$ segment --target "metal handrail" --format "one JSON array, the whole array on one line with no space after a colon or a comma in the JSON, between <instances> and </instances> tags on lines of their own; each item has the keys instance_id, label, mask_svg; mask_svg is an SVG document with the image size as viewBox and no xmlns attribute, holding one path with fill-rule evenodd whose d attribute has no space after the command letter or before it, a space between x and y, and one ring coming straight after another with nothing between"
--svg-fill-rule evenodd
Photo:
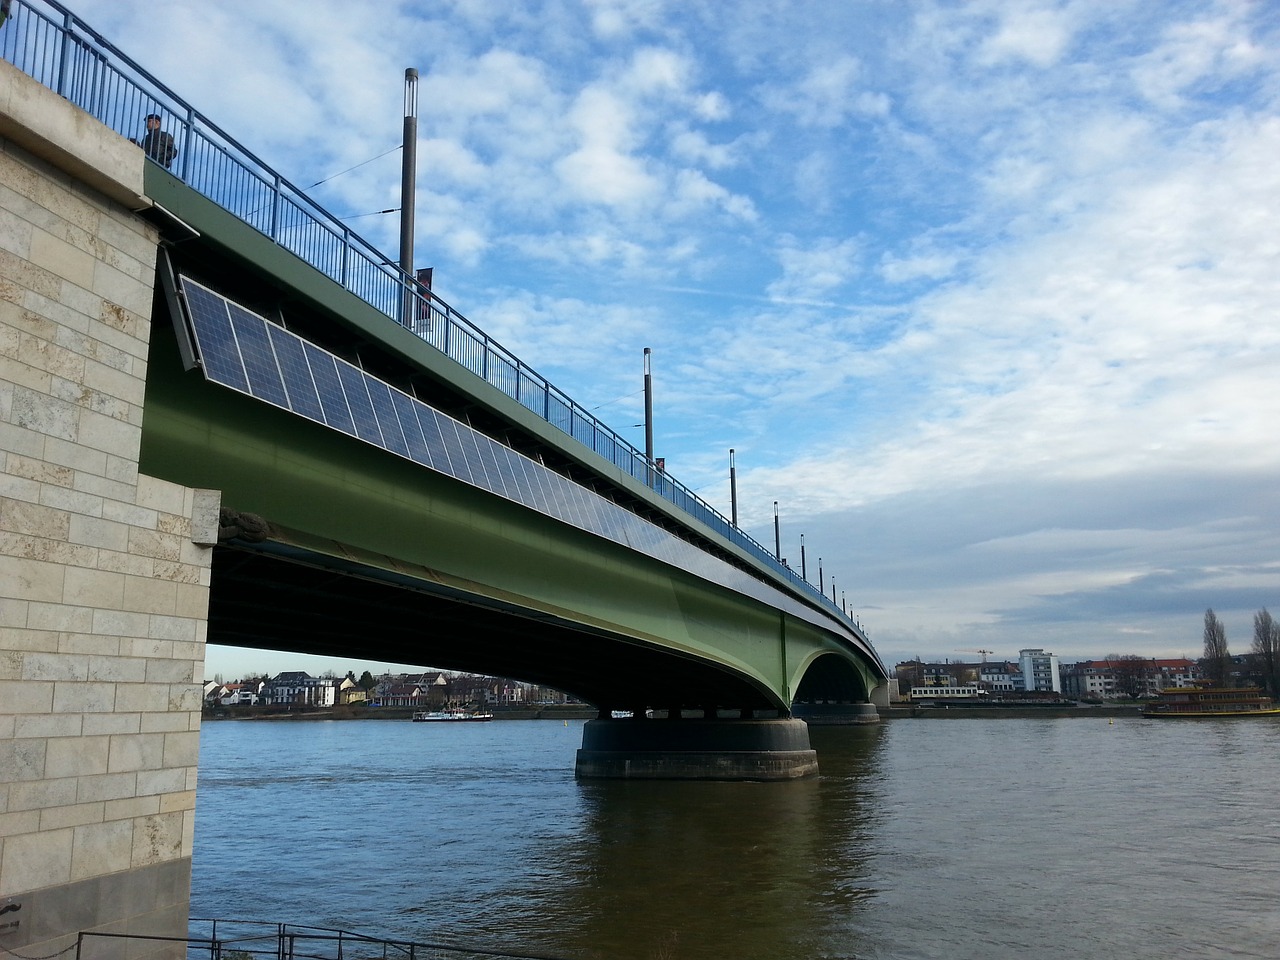
<instances>
[{"instance_id":1,"label":"metal handrail","mask_svg":"<svg viewBox=\"0 0 1280 960\"><path fill-rule=\"evenodd\" d=\"M468 958L492 958L496 960L566 960L544 954L510 950L494 946L438 942L389 940L345 930L256 921L193 919L190 924L212 924L211 935L182 937L161 935L83 931L77 935L74 960L96 960L91 945L96 941L171 945L175 951L183 944L186 960L354 960L464 960ZM232 935L219 936L219 926L232 929ZM109 948L104 951L110 957L120 956L118 950Z\"/></svg>"},{"instance_id":2,"label":"metal handrail","mask_svg":"<svg viewBox=\"0 0 1280 960\"><path fill-rule=\"evenodd\" d=\"M415 335L659 495L691 519L723 537L794 586L808 591L823 605L848 620L865 638L865 631L836 602L687 487L664 472L634 446L441 299L175 93L56 0L15 0L10 20L0 32L0 56L126 137L140 129L146 114L160 114L163 128L172 135L178 152L169 172ZM59 20L37 7L53 10Z\"/></svg>"}]
</instances>

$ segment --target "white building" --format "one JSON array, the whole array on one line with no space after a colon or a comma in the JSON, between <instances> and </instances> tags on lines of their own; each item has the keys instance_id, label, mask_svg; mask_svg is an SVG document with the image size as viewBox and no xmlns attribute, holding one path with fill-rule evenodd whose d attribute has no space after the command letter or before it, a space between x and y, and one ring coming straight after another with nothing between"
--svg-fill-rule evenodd
<instances>
[{"instance_id":1,"label":"white building","mask_svg":"<svg viewBox=\"0 0 1280 960\"><path fill-rule=\"evenodd\" d=\"M1023 689L1027 691L1062 692L1058 657L1039 648L1031 649L1020 649L1019 656Z\"/></svg>"},{"instance_id":2,"label":"white building","mask_svg":"<svg viewBox=\"0 0 1280 960\"><path fill-rule=\"evenodd\" d=\"M1014 665L1003 661L980 664L978 675L978 684L988 691L994 693L1003 693L1012 692L1021 688L1021 676Z\"/></svg>"},{"instance_id":3,"label":"white building","mask_svg":"<svg viewBox=\"0 0 1280 960\"><path fill-rule=\"evenodd\" d=\"M334 706L336 699L336 684L333 680L312 677L304 671L288 671L279 674L267 682L261 692L261 699L270 704L291 704L313 706Z\"/></svg>"}]
</instances>

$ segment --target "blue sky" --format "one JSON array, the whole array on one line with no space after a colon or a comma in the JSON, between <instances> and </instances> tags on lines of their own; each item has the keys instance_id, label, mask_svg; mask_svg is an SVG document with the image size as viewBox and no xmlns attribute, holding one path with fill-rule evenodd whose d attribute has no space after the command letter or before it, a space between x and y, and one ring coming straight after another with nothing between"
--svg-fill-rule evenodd
<instances>
[{"instance_id":1,"label":"blue sky","mask_svg":"<svg viewBox=\"0 0 1280 960\"><path fill-rule=\"evenodd\" d=\"M1247 650L1257 608L1280 609L1280 361L1280 162L1280 9L1271 3L1084 0L1077 2L701 2L697 0L461 0L428 4L274 0L149 4L79 0L73 6L87 21L300 187L326 180L312 192L335 214L356 216L398 205L404 68L421 71L416 264L434 267L437 293L642 448L642 349L653 348L656 452L676 476L728 514L728 449L736 449L740 522L763 543L772 544L772 501L780 501L784 553L796 564L803 532L811 574L820 555L886 661L984 648L1011 659L1022 646L1047 647L1067 660L1116 653L1199 655L1204 608L1220 613L1233 651ZM398 218L391 214L348 221L389 255L398 254ZM209 672L256 668L266 655L211 651Z\"/></svg>"}]
</instances>

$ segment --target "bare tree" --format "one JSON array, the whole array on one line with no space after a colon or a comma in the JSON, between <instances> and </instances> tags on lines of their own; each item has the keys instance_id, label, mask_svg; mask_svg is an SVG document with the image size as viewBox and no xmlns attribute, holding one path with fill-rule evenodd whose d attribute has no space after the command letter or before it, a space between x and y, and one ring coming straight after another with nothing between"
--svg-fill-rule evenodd
<instances>
[{"instance_id":1,"label":"bare tree","mask_svg":"<svg viewBox=\"0 0 1280 960\"><path fill-rule=\"evenodd\" d=\"M1274 620L1265 607L1254 615L1254 634L1252 650L1256 658L1259 671L1262 675L1267 689L1274 695L1280 693L1280 626Z\"/></svg>"},{"instance_id":2,"label":"bare tree","mask_svg":"<svg viewBox=\"0 0 1280 960\"><path fill-rule=\"evenodd\" d=\"M1147 692L1149 675L1153 670L1152 662L1146 658L1136 655L1127 655L1111 654L1105 659L1115 679L1116 693L1136 699Z\"/></svg>"},{"instance_id":3,"label":"bare tree","mask_svg":"<svg viewBox=\"0 0 1280 960\"><path fill-rule=\"evenodd\" d=\"M1204 619L1204 669L1206 677L1212 682L1221 685L1225 683L1229 671L1230 657L1224 626L1210 607L1206 611Z\"/></svg>"}]
</instances>

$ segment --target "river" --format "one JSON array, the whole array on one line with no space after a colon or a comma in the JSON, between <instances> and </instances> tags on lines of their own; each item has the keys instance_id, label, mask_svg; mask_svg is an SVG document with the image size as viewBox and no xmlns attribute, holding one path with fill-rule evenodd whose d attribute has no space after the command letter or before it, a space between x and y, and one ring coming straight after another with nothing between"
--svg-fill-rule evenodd
<instances>
[{"instance_id":1,"label":"river","mask_svg":"<svg viewBox=\"0 0 1280 960\"><path fill-rule=\"evenodd\" d=\"M582 722L518 721L448 725L398 721L208 722L202 727L191 914L344 928L395 939L478 943L576 960L803 960L807 958L984 958L1268 958L1280 955L1280 721L1157 721L1138 719L902 719L864 728L813 728L822 774L813 780L788 783L577 782L573 770Z\"/></svg>"}]
</instances>

